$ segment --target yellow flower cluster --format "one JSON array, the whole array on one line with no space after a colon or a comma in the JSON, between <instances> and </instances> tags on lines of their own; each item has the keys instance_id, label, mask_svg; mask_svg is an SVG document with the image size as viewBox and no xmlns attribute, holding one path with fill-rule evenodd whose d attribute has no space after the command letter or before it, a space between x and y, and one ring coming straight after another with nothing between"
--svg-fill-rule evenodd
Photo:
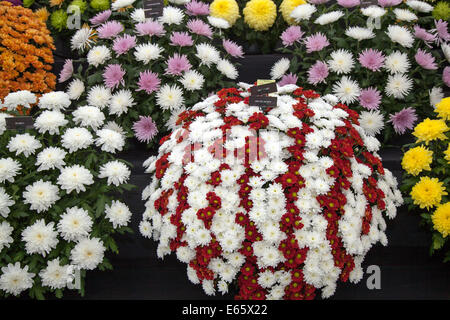
<instances>
[{"instance_id":1,"label":"yellow flower cluster","mask_svg":"<svg viewBox=\"0 0 450 320\"><path fill-rule=\"evenodd\" d=\"M234 0L214 0L210 6L210 15L214 17L224 19L232 26L240 16L239 13L239 8L238 3Z\"/></svg>"},{"instance_id":2,"label":"yellow flower cluster","mask_svg":"<svg viewBox=\"0 0 450 320\"><path fill-rule=\"evenodd\" d=\"M413 132L413 135L418 138L417 142L423 142L427 145L434 140L443 140L447 139L445 133L450 129L446 124L445 120L439 119L431 119L427 118L416 126Z\"/></svg>"},{"instance_id":3,"label":"yellow flower cluster","mask_svg":"<svg viewBox=\"0 0 450 320\"><path fill-rule=\"evenodd\" d=\"M432 220L434 227L434 229L440 232L443 236L443 237L447 237L450 233L450 202L446 202L445 204L439 205L435 212L434 212L432 216Z\"/></svg>"},{"instance_id":4,"label":"yellow flower cluster","mask_svg":"<svg viewBox=\"0 0 450 320\"><path fill-rule=\"evenodd\" d=\"M274 23L277 15L276 10L276 5L273 1L269 0L252 0L247 2L246 6L243 10L244 17L244 21L249 25L249 27L257 31L265 31L269 29Z\"/></svg>"},{"instance_id":5,"label":"yellow flower cluster","mask_svg":"<svg viewBox=\"0 0 450 320\"><path fill-rule=\"evenodd\" d=\"M450 97L448 97L443 99L436 105L435 113L436 112L437 112L439 117L445 120L450 120Z\"/></svg>"},{"instance_id":6,"label":"yellow flower cluster","mask_svg":"<svg viewBox=\"0 0 450 320\"><path fill-rule=\"evenodd\" d=\"M55 88L56 82L56 76L50 72L54 61L52 52L55 48L49 31L44 23L29 9L24 8L20 6L14 6L9 2L0 1L0 99L2 99L11 92L22 90L28 90L37 94L49 92ZM23 112L20 108L19 112Z\"/></svg>"},{"instance_id":7,"label":"yellow flower cluster","mask_svg":"<svg viewBox=\"0 0 450 320\"><path fill-rule=\"evenodd\" d=\"M423 170L431 170L430 164L432 163L432 158L433 152L422 146L418 146L407 151L404 155L401 164L404 170L405 170L410 174L416 176Z\"/></svg>"},{"instance_id":8,"label":"yellow flower cluster","mask_svg":"<svg viewBox=\"0 0 450 320\"><path fill-rule=\"evenodd\" d=\"M432 178L425 176L426 177L421 177L419 183L415 184L410 193L414 203L422 209L426 208L427 210L431 208L440 204L443 195L449 194L446 192L442 182L440 182L438 178Z\"/></svg>"}]
</instances>

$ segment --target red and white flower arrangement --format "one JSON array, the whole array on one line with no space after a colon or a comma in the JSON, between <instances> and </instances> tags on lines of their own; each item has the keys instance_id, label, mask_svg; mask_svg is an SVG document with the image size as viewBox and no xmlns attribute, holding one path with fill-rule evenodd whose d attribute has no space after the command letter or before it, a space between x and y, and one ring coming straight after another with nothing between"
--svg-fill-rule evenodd
<instances>
[{"instance_id":1,"label":"red and white flower arrangement","mask_svg":"<svg viewBox=\"0 0 450 320\"><path fill-rule=\"evenodd\" d=\"M173 131L161 140L158 157L150 157L144 164L148 173L154 173L150 184L142 193L147 206L140 227L141 234L159 241L157 252L160 259L174 251L179 260L187 264L187 275L192 283L201 284L206 294L226 293L230 284L236 280L239 290L235 299L314 299L317 289L322 289L322 297L329 297L335 293L337 280L358 282L363 276L361 264L366 254L375 243L387 244L385 215L393 219L396 215L396 209L403 201L394 176L383 167L377 151L380 145L376 138L366 135L358 122L358 114L339 102L334 95L321 96L313 91L292 85L282 87L272 95L277 97L277 106L263 111L260 107L249 105L249 85L242 84L242 89L224 89L177 116L172 125Z\"/></svg>"}]
</instances>

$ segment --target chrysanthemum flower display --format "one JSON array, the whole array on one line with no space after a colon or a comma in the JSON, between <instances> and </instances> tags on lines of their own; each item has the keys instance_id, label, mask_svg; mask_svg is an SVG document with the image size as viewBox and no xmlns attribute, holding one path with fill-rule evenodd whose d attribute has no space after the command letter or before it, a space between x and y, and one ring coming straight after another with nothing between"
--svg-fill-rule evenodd
<instances>
[{"instance_id":1,"label":"chrysanthemum flower display","mask_svg":"<svg viewBox=\"0 0 450 320\"><path fill-rule=\"evenodd\" d=\"M322 297L334 295L337 280L359 282L363 274L361 265L367 252L377 242L387 245L385 216L395 218L396 208L403 201L395 179L390 171L384 169L377 151L380 145L377 139L366 134L359 124L358 115L331 95L320 97L317 93L291 85L284 86L271 96L277 97L277 106L263 110L249 104L248 85L242 84L245 89L224 89L177 116L171 133L162 139L158 157L149 158L144 164L148 173L153 173L150 185L142 192L147 207L139 229L143 235L159 242L157 253L160 259L174 251L180 261L187 264L187 277L195 284L201 284L206 294L225 293L233 282L238 285L237 299L313 299L318 289L322 289Z\"/></svg>"},{"instance_id":2,"label":"chrysanthemum flower display","mask_svg":"<svg viewBox=\"0 0 450 320\"><path fill-rule=\"evenodd\" d=\"M371 121L365 121L369 133L382 133L384 143L391 142L396 137L410 131L418 121L432 115L435 104L443 98L443 88L450 86L449 47L450 35L447 22L442 20L433 20L431 13L433 6L421 1L412 0L391 2L379 0L378 6L360 7L360 1L338 1L335 5L321 4L323 1L312 1L308 4L297 6L290 15L298 24L287 28L281 36L283 47L282 52L293 55L290 64L275 65L273 76L283 84L295 82L299 79L307 79L308 86L324 93L332 93L354 110L359 112ZM291 74L297 74L297 79L292 79ZM379 122L383 127L376 127Z\"/></svg>"},{"instance_id":3,"label":"chrysanthemum flower display","mask_svg":"<svg viewBox=\"0 0 450 320\"><path fill-rule=\"evenodd\" d=\"M450 165L450 129L449 125L450 117L450 96L437 103L435 111L437 118L431 119L427 118L414 128L413 134L416 138L416 143L407 146L408 150L404 153L401 164L405 171L402 188L405 194L405 203L409 204L409 210L415 209L421 213L422 221L432 231L430 253L440 250L445 252L444 261L450 261L450 251L448 247L450 231L450 181L449 177Z\"/></svg>"},{"instance_id":4,"label":"chrysanthemum flower display","mask_svg":"<svg viewBox=\"0 0 450 320\"><path fill-rule=\"evenodd\" d=\"M116 198L118 194L133 187L129 184L130 170L126 162L116 158L115 154L124 147L125 137L103 122L103 113L94 107L88 110L77 109L75 117L65 116L62 112L71 102L64 92L52 92L43 95L39 101L40 110L35 118L33 128L22 131L6 129L5 119L12 114L0 113L0 297L18 296L27 291L31 298L42 299L51 292L60 298L66 288L77 289L84 294L84 280L87 270L113 268L105 255L109 251L118 254L118 248L114 240L114 235L132 231L127 226L130 221L131 213L127 206ZM20 91L6 96L10 111L29 96L30 92Z\"/></svg>"},{"instance_id":5,"label":"chrysanthemum flower display","mask_svg":"<svg viewBox=\"0 0 450 320\"><path fill-rule=\"evenodd\" d=\"M234 58L242 57L242 48L219 35L220 31L209 24L206 15L201 11L196 15L196 11L188 4L184 10L173 6L164 7L162 16L157 19L145 18L143 9L113 13L108 19L94 28L86 28L77 32L71 40L72 49L77 49L87 57L82 60L87 62L88 67L79 69L67 90L72 98L83 104L100 108L107 119L116 121L126 130L127 136L132 136L134 132L139 140L148 142L160 132L167 130L165 125L171 114L180 112L216 90L238 76L237 70L234 64ZM95 35L96 39L92 43L90 35Z\"/></svg>"},{"instance_id":6,"label":"chrysanthemum flower display","mask_svg":"<svg viewBox=\"0 0 450 320\"><path fill-rule=\"evenodd\" d=\"M14 6L9 2L2 1L0 4L0 101L4 98L11 92L22 90L27 90L37 94L45 93L54 89L56 83L56 79L55 75L51 73L52 67L54 61L52 51L54 49L53 40L45 24L41 22L31 10L18 6ZM22 109L23 105L20 105L18 111L27 112L28 108Z\"/></svg>"}]
</instances>

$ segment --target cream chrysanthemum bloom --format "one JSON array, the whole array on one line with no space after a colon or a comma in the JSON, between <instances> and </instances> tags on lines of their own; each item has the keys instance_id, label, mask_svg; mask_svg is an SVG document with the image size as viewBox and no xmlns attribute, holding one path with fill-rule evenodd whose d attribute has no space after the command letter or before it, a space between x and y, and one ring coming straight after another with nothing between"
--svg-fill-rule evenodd
<instances>
[{"instance_id":1,"label":"cream chrysanthemum bloom","mask_svg":"<svg viewBox=\"0 0 450 320\"><path fill-rule=\"evenodd\" d=\"M284 19L289 25L295 24L295 19L290 16L292 12L297 6L301 5L306 4L306 0L283 0L283 1L280 6L279 11L281 12Z\"/></svg>"}]
</instances>

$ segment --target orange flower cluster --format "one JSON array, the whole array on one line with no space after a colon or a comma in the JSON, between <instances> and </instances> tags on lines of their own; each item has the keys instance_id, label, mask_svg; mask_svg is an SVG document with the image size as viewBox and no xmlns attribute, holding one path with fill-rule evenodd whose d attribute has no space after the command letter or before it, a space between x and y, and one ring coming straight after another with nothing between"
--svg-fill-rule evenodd
<instances>
[{"instance_id":1,"label":"orange flower cluster","mask_svg":"<svg viewBox=\"0 0 450 320\"><path fill-rule=\"evenodd\" d=\"M56 77L51 71L54 60L52 51L55 47L50 33L45 24L34 14L32 10L18 6L12 6L10 2L0 1L0 99L2 99L11 92L22 90L28 90L39 95L54 90L56 83Z\"/></svg>"}]
</instances>

